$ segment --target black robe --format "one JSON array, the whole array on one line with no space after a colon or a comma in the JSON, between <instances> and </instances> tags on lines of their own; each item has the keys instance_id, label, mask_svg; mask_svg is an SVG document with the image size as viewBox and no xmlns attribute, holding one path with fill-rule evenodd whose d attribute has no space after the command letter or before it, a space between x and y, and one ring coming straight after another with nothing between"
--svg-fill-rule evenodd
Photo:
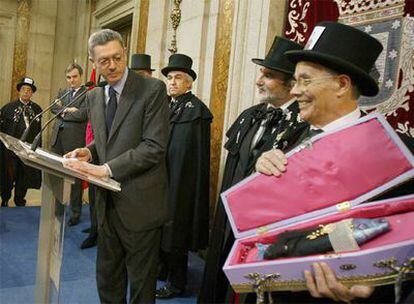
<instances>
[{"instance_id":1,"label":"black robe","mask_svg":"<svg viewBox=\"0 0 414 304\"><path fill-rule=\"evenodd\" d=\"M19 139L22 135L26 127L26 123L24 119L24 113L28 119L28 124L32 121L34 117L42 111L41 107L31 100L26 106L20 100L16 100L5 105L0 111L0 131ZM6 149L4 145L0 142L0 189L2 189L6 183L6 179L14 173L12 171L11 160L18 157L14 153ZM41 171L25 165L24 165L24 177L27 188L39 189L41 185ZM41 120L40 120L33 123L29 132L26 141L31 144L36 135L40 132L41 126Z\"/></svg>"},{"instance_id":2,"label":"black robe","mask_svg":"<svg viewBox=\"0 0 414 304\"><path fill-rule=\"evenodd\" d=\"M210 111L205 104L189 91L170 103L170 134L167 155L167 163L169 182L169 193L168 197L170 214L170 219L163 229L162 249L168 252L174 249L189 250L194 251L206 248L208 243L209 211L209 179L210 157L210 127L213 117Z\"/></svg>"},{"instance_id":3,"label":"black robe","mask_svg":"<svg viewBox=\"0 0 414 304\"><path fill-rule=\"evenodd\" d=\"M228 150L221 190L223 192L252 173L254 169L254 165L258 157L265 151L275 148L283 150L288 149L292 142L296 142L308 125L299 118L299 111L297 103L295 101L285 110L282 116L277 117L272 125L274 131L268 141L266 141L255 156L251 156L250 151L251 142L263 119L268 104L260 104L251 107L242 112L225 135L229 138L224 147ZM229 289L229 283L222 269L226 259L234 242L234 237L229 225L226 213L223 205L220 199L217 204L211 233L209 246L204 273L203 282L198 299L198 303L224 303Z\"/></svg>"}]
</instances>

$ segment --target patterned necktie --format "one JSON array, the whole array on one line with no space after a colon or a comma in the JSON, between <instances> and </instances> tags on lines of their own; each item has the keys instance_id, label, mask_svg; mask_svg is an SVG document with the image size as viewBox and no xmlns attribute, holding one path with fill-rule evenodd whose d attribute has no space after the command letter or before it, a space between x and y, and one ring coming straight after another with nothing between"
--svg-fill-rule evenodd
<instances>
[{"instance_id":1,"label":"patterned necktie","mask_svg":"<svg viewBox=\"0 0 414 304\"><path fill-rule=\"evenodd\" d=\"M275 128L282 118L283 112L280 108L276 108L278 109L272 107L272 108L267 109L266 113L262 122L262 133L257 140L257 141L252 149L255 150L260 150L263 145L271 138L273 129ZM253 151L253 154L255 154L255 151Z\"/></svg>"},{"instance_id":2,"label":"patterned necktie","mask_svg":"<svg viewBox=\"0 0 414 304\"><path fill-rule=\"evenodd\" d=\"M117 108L117 103L116 92L110 85L109 90L109 100L106 109L106 120L107 134L109 134L111 129L112 125L115 115Z\"/></svg>"}]
</instances>

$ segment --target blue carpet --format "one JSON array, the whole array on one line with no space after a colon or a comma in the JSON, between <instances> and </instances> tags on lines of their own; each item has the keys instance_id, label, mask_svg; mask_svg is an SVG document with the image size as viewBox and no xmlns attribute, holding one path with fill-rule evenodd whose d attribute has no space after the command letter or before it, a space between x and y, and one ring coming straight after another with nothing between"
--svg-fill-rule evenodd
<instances>
[{"instance_id":1,"label":"blue carpet","mask_svg":"<svg viewBox=\"0 0 414 304\"><path fill-rule=\"evenodd\" d=\"M40 207L18 207L14 208L0 208L0 304L34 303L34 289L36 273L37 249ZM87 235L81 231L89 226L89 219L88 208L84 206L80 225L65 228L64 258L61 274L61 303L82 304L99 303L96 286L95 273L96 248L80 250L79 246ZM196 295L200 287L204 261L195 255L190 254L189 263L188 284L186 292L182 297L169 300L157 301L157 303L196 303ZM163 282L158 282L158 286L162 286Z\"/></svg>"}]
</instances>

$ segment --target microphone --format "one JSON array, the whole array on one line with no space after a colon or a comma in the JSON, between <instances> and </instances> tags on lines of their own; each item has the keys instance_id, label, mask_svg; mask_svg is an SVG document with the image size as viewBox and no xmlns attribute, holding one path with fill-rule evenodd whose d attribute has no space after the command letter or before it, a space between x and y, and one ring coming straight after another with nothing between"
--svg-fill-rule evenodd
<instances>
[{"instance_id":1,"label":"microphone","mask_svg":"<svg viewBox=\"0 0 414 304\"><path fill-rule=\"evenodd\" d=\"M82 97L89 91L85 89L85 91L81 93L74 99L60 110L57 114L53 115L44 125L36 136L31 145L31 151L35 151L37 147L38 147L40 142L41 136L45 128L54 120L63 113L64 110L69 107L77 101ZM106 82L100 82L97 87L103 87L108 84ZM90 83L86 83L87 86Z\"/></svg>"},{"instance_id":2,"label":"microphone","mask_svg":"<svg viewBox=\"0 0 414 304\"><path fill-rule=\"evenodd\" d=\"M26 141L28 134L32 125L35 121L38 121L39 117L43 116L43 114L50 110L53 106L57 104L63 98L67 96L71 91L72 90L68 90L65 94L60 97L56 99L47 107L41 112L35 116L24 131L20 139L22 142ZM90 81L84 84L87 87L91 86L94 86L94 82Z\"/></svg>"}]
</instances>

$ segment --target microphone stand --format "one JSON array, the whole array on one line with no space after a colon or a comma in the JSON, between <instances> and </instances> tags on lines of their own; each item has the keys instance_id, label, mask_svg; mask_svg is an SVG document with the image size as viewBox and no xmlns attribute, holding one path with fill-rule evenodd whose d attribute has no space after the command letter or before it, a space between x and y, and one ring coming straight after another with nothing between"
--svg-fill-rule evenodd
<instances>
[{"instance_id":1,"label":"microphone stand","mask_svg":"<svg viewBox=\"0 0 414 304\"><path fill-rule=\"evenodd\" d=\"M60 101L62 101L61 99L67 96L71 91L72 90L68 90L65 94L60 97L56 99L47 107L41 112L35 116L28 126L24 131L20 139L22 142L26 141L29 131L33 123L38 120L38 118L48 111L55 105ZM87 87L94 85L94 83L92 82L88 82L84 84Z\"/></svg>"},{"instance_id":2,"label":"microphone stand","mask_svg":"<svg viewBox=\"0 0 414 304\"><path fill-rule=\"evenodd\" d=\"M61 109L60 111L47 121L36 136L31 145L31 150L33 151L37 150L36 149L39 145L42 133L47 126L54 120L63 113L64 110L72 105L82 97L89 91L87 90L86 90L80 94L74 99Z\"/></svg>"}]
</instances>

